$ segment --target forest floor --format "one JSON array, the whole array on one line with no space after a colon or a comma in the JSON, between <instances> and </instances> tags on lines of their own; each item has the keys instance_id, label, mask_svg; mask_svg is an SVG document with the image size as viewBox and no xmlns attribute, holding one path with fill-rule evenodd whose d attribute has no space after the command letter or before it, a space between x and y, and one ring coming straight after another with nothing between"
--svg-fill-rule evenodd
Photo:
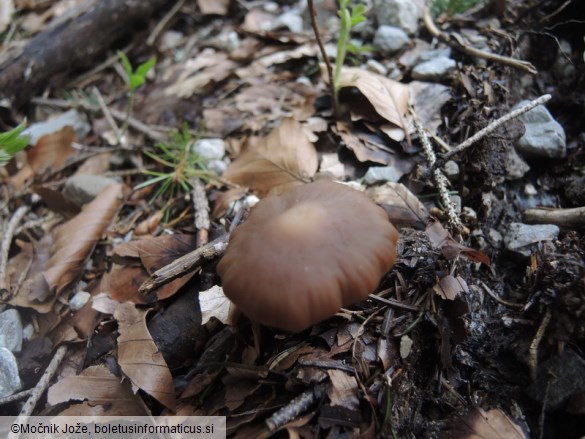
<instances>
[{"instance_id":1,"label":"forest floor","mask_svg":"<svg viewBox=\"0 0 585 439\"><path fill-rule=\"evenodd\" d=\"M383 20L379 2L366 2L365 22L355 25L351 38L367 47L346 57L340 79L338 106L334 105L322 48L334 62L340 33L336 2L316 1L319 47L305 2L229 1L50 1L0 0L0 133L26 122L29 146L0 168L0 214L2 237L0 272L1 414L70 415L159 415L226 416L228 437L322 437L585 438L585 118L584 9L578 0L497 0L455 13L440 11L420 16L401 47L390 50L376 33ZM353 305L297 334L250 323L224 296L216 269L230 230L256 201L324 176L351 183L384 208L400 233L397 261L368 300ZM152 289L143 288L156 272L186 254L190 266ZM421 62L438 58L449 62L447 71L421 74ZM537 108L495 123L531 101ZM486 127L494 127L472 143L463 143ZM529 134L539 147L523 147Z\"/></svg>"}]
</instances>

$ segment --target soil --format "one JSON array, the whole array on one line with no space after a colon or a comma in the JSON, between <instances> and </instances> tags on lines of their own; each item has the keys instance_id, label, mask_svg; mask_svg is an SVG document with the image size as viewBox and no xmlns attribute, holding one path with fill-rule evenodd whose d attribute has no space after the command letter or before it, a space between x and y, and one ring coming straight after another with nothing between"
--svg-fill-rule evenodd
<instances>
[{"instance_id":1,"label":"soil","mask_svg":"<svg viewBox=\"0 0 585 439\"><path fill-rule=\"evenodd\" d=\"M567 156L558 159L519 157L515 147L526 127L514 119L453 158L460 170L450 183L462 201L461 228L452 227L447 214L436 201L438 189L428 174L418 135L390 145L393 153L408 165L400 182L445 226L460 245L453 256L431 240L421 221L404 220L395 267L380 281L379 298L368 299L300 333L291 334L253 324L242 315L226 326L213 308L211 320L199 294L222 284L215 271L218 256L204 260L185 282L144 298L136 290L152 273L191 249L223 235L240 219L228 207L233 183L209 183L203 188L215 214L207 227L194 226L192 200L179 194L153 201L149 189L127 191L123 205L71 284L50 293L61 296L41 312L39 303L16 306L5 290L2 298L22 310L24 322L37 322L38 332L16 357L24 388L35 386L58 345L68 344L71 360L50 383L87 374L97 364L117 379L128 376L138 390L137 396L150 413L227 416L228 437L480 437L585 438L585 221L562 224L558 238L533 244L527 257L507 249L503 237L532 207L581 208L585 206L585 78L584 5L577 0L491 1L505 12L484 5L453 17L436 17L441 29L452 33L471 28L487 38L493 51L533 63L536 75L452 50L458 68L439 82L449 87L450 99L442 106L437 134L445 143L455 146L509 111L518 102L548 93L553 96L545 106L566 131ZM39 198L25 218L34 224L16 232L8 257L13 263L31 244L41 254L41 243L56 209L69 219L62 199L50 198L38 186L60 193L63 182L94 153L111 154L105 171L131 188L146 180L144 166L154 169L155 137L185 125L196 134L227 139L230 158L236 160L255 136L264 136L295 110L325 120L325 129L310 131L321 160L329 152L341 159L347 180L358 181L375 162L362 160L341 141L326 83L319 72L319 52L296 56L286 51L308 46L314 35L283 32L255 32L241 28L252 7L245 2L234 2L220 15L203 15L193 2L186 2L164 27L181 34L181 43L172 49L143 44L167 11L155 13L146 27L116 42L137 65L157 53L156 77L136 92L133 118L146 124L147 130L131 125L126 145L105 146L111 129L99 108L77 107L89 116L90 132L80 142L84 154L54 170L35 169L34 182L16 189L9 184L20 164L13 160L5 169L2 207L3 231L17 208ZM118 348L125 321L119 314L86 310L88 317L79 316L65 306L69 297L85 287L93 295L116 290L116 301L134 303L151 335L155 347L175 391L172 404L135 381ZM90 91L95 85L111 108L125 112L126 86L112 67L104 67L89 76L82 72L63 74L15 108L2 107L0 124L7 129L27 117L29 124L46 119L55 109L38 97L94 104ZM87 404L65 396L56 405L43 396L33 413L62 414L73 406L82 413L95 403L89 394ZM234 70L260 68L251 62L261 55L287 53L256 77ZM231 58L221 55L233 30L246 42ZM342 97L348 108L370 104L351 88ZM370 57L386 63L391 57L375 52L349 58L358 66ZM190 239L179 242L165 240L163 252L149 239L171 234ZM140 244L127 243L139 224L149 229ZM2 404L0 414L17 414L23 405L18 401ZM165 252L163 261L146 261L144 254L157 254ZM399 80L411 82L410 70L402 68ZM515 177L519 159L530 169ZM184 95L170 93L173 84L182 84ZM201 82L187 93L189 75ZM186 57L201 67L183 70ZM458 286L445 287L440 280L455 278ZM429 31L420 29L420 40L431 42ZM405 218L390 207L389 216L401 221ZM98 55L92 67L98 67L107 57ZM23 10L21 18L42 10ZM239 94L258 86L258 94ZM356 131L368 125L354 121ZM278 2L278 12L291 2ZM206 69L205 81L197 74Z\"/></svg>"}]
</instances>

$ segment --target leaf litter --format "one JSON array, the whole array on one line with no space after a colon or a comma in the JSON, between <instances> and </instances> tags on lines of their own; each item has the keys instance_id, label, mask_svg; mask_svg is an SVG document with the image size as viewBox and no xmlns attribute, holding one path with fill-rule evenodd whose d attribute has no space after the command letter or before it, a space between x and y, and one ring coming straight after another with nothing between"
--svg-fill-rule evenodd
<instances>
[{"instance_id":1,"label":"leaf litter","mask_svg":"<svg viewBox=\"0 0 585 439\"><path fill-rule=\"evenodd\" d=\"M227 414L229 435L267 437L272 431L265 422L281 409L292 414L275 428L292 436L328 436L527 437L523 429L538 431L539 425L530 414L539 411L521 397L526 377L505 372L520 363L506 359L504 346L529 338L514 322L529 322L531 329L540 324L537 308L556 300L539 288L539 278L553 285L559 264L575 275L563 284L562 291L578 291L579 235L566 235L560 245L569 256L562 260L545 245L533 253L528 271L497 244L498 222L519 212L489 212L490 188L479 194L470 177L452 180L464 204L479 213L461 234L442 226L446 217L425 198L435 189L421 176L419 146L407 109L410 102L428 131L453 145L467 135L466 124L474 113L489 117L489 111L505 111L505 98L498 82L503 73L492 65L474 65L462 57L457 75L443 85L410 81L410 70L426 46L419 42L399 55L400 82L360 66L343 68L341 100L348 110L348 119L334 121L326 99L327 81L312 34L282 20L282 7L241 9L236 2L198 2L180 7L177 17L154 43L164 55L151 78L140 90L132 117L146 125L132 124L129 146L120 150L104 148L105 134L114 122L96 112L87 86L66 90L92 118L92 133L77 140L71 126L45 136L6 166L0 177L7 186L1 219L7 222L14 207L34 199L27 221L14 235L7 262L8 291L1 291L3 300L19 310L28 309L24 319L37 327L36 337L24 344L46 362L51 351L40 342L44 340L53 347L65 341L76 342L76 353L84 353L84 345L111 336L114 343L56 379L47 394L48 406L64 407L60 414L142 413L145 400L151 413ZM143 148L156 152L151 139L186 122L193 134L226 140L229 157L220 160L218 177L204 187L214 208L209 233L213 239L227 231L245 203L238 201L251 192L262 198L310 181L329 171L348 180L359 181L374 162L400 171L401 181L372 184L364 192L385 209L391 221L401 229L398 262L382 280L375 296L300 334L287 334L254 325L234 312L220 290L213 261L163 286L148 298L137 291L153 272L198 247L193 218L204 206L193 205L189 195L152 203L147 191L127 191L142 181L141 171L157 166L140 153ZM78 212L58 198L64 180L77 169L79 174L105 174L125 182L107 188ZM557 325L543 337L540 355L554 357L558 339L582 344L578 329L582 302L578 294L566 293L554 318ZM73 83L97 85L115 115L126 107L124 84L113 69L103 67ZM65 1L53 1L47 9L33 2L5 2L27 9L14 24L35 33L67 8ZM68 310L67 301L78 291L91 291L91 301L78 311ZM173 357L172 325L189 321L176 336L176 342L193 348ZM463 155L457 159L458 167L487 172ZM151 55L135 47L127 52L138 65ZM576 391L567 395L568 406L575 407L583 396ZM63 106L55 87L43 96ZM198 30L184 26L194 15L202 23ZM119 366L122 379L103 364ZM356 55L352 62L362 63L368 55ZM461 21L463 25L484 29L477 23ZM32 369L23 364L21 373L26 376ZM171 220L161 213L170 206ZM504 305L521 302L525 309Z\"/></svg>"}]
</instances>

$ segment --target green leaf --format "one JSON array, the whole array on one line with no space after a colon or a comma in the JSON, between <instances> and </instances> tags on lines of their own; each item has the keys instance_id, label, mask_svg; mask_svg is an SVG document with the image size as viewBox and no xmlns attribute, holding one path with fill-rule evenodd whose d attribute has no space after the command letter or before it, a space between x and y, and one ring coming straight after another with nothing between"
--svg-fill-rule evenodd
<instances>
[{"instance_id":1,"label":"green leaf","mask_svg":"<svg viewBox=\"0 0 585 439\"><path fill-rule=\"evenodd\" d=\"M141 76L145 78L149 71L153 68L156 63L156 57L152 56L149 60L142 64L138 66L135 72L135 74Z\"/></svg>"},{"instance_id":2,"label":"green leaf","mask_svg":"<svg viewBox=\"0 0 585 439\"><path fill-rule=\"evenodd\" d=\"M366 20L365 14L366 8L367 7L363 4L359 4L352 8L351 15L351 20L350 22L352 27Z\"/></svg>"},{"instance_id":3,"label":"green leaf","mask_svg":"<svg viewBox=\"0 0 585 439\"><path fill-rule=\"evenodd\" d=\"M138 87L145 83L145 77L137 75L138 74L134 74L129 77L129 86L132 91L136 90Z\"/></svg>"},{"instance_id":4,"label":"green leaf","mask_svg":"<svg viewBox=\"0 0 585 439\"><path fill-rule=\"evenodd\" d=\"M21 136L22 131L26 128L26 120L10 131L0 134L0 166L3 166L7 161L11 159L13 155L22 150L29 144L29 136Z\"/></svg>"},{"instance_id":5,"label":"green leaf","mask_svg":"<svg viewBox=\"0 0 585 439\"><path fill-rule=\"evenodd\" d=\"M119 58L128 77L132 76L133 72L133 69L129 60L125 53L121 51L117 52Z\"/></svg>"}]
</instances>

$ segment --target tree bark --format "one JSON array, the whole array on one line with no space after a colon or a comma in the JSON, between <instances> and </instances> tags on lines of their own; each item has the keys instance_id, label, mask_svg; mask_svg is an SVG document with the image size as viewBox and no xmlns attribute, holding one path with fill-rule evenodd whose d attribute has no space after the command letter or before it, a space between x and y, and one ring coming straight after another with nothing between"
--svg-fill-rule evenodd
<instances>
[{"instance_id":1,"label":"tree bark","mask_svg":"<svg viewBox=\"0 0 585 439\"><path fill-rule=\"evenodd\" d=\"M56 76L64 78L67 72L90 66L120 38L130 33L135 27L144 23L154 13L167 4L170 0L87 0L84 11L78 15L43 31L30 40L23 50L0 65L0 104L17 109L21 107L48 85L55 85Z\"/></svg>"}]
</instances>

